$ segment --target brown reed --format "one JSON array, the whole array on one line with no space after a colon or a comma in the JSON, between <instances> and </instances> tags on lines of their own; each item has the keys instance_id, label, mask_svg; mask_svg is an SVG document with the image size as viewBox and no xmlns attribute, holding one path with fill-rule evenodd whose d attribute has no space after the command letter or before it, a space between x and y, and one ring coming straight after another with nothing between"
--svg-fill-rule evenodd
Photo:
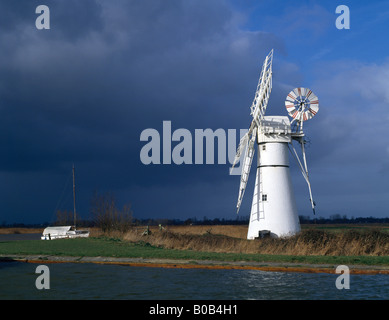
<instances>
[{"instance_id":1,"label":"brown reed","mask_svg":"<svg viewBox=\"0 0 389 320\"><path fill-rule=\"evenodd\" d=\"M143 227L134 228L126 233L118 235L124 240L134 242L145 241L153 245L171 249L190 250L214 252L246 253L269 254L302 255L323 255L336 256L341 255L346 256L365 255L378 256L389 255L389 234L378 229L356 230L345 230L341 232L336 232L314 229L309 229L301 231L298 235L286 238L267 238L256 240L246 240L247 226L175 226L160 230L157 226L150 228L151 233L148 235L142 235L145 228Z\"/></svg>"}]
</instances>

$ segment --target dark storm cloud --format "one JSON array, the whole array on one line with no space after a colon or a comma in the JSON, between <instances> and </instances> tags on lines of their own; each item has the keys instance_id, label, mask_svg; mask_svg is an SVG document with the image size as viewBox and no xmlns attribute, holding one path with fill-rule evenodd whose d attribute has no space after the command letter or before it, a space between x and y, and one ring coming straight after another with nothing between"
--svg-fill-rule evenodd
<instances>
[{"instance_id":1,"label":"dark storm cloud","mask_svg":"<svg viewBox=\"0 0 389 320\"><path fill-rule=\"evenodd\" d=\"M228 166L144 166L139 159L140 148L145 144L139 141L140 133L147 128L155 128L162 132L162 120L171 120L173 129L186 128L192 131L196 128L247 128L250 121L249 111L263 59L271 48L284 50L282 42L272 34L259 31L245 31L240 26L244 18L225 1L45 1L51 13L51 30L39 30L35 29L35 7L40 3L32 1L20 2L8 1L1 4L1 12L7 12L5 27L0 33L0 40L6 49L0 55L0 108L2 116L0 120L2 150L5 155L0 161L0 167L11 187L8 193L31 190L27 197L34 198L39 187L47 191L46 198L27 203L25 211L52 210L54 198L58 195L59 174L67 171L72 162L76 162L79 180L88 198L95 188L116 190L127 201L147 199L149 194L141 188L149 188L153 194L164 185L163 198L170 194L173 202L175 189L196 183L196 194L192 188L184 202L194 208L203 196L202 182L228 179ZM26 172L25 177L39 175L44 184L33 185L30 178L27 183L19 172ZM24 215L23 206L18 206L18 214ZM130 196L125 190L132 190ZM5 202L12 207L9 199ZM182 203L177 203L177 211Z\"/></svg>"},{"instance_id":2,"label":"dark storm cloud","mask_svg":"<svg viewBox=\"0 0 389 320\"><path fill-rule=\"evenodd\" d=\"M140 129L160 125L163 119L175 120L179 126L225 126L226 110L236 107L230 103L248 81L243 78L253 66L260 67L258 56L263 56L267 49L263 44L272 37L261 33L242 33L231 20L232 13L225 4L200 5L196 2L175 2L140 5L138 1L134 6L102 3L106 6L97 10L94 2L88 2L94 10L90 10L85 4L81 7L68 2L65 10L61 1L58 8L55 1L50 8L52 14L52 30L47 32L66 36L48 37L36 30L25 29L24 33L14 35L21 38L9 60L3 64L3 104L10 117L9 123L19 123L19 127L13 127L15 139L23 139L25 135L15 133L22 128L29 128L28 140L36 134L41 148L48 147L56 140L61 144L71 140L77 145L85 141L87 149L93 149L93 135L100 142L104 133L129 150L139 138ZM61 12L59 26L55 25L55 11ZM93 20L101 22L99 28L91 28ZM107 144L95 143L96 148L105 148ZM82 41L74 30L78 30L84 35ZM24 150L23 145L12 141L12 145L18 145ZM89 22L84 26L79 22L84 20ZM256 77L259 71L255 70L251 74ZM52 148L47 148L46 152L53 153ZM104 15L94 16L97 11ZM247 65L248 58L253 64ZM88 19L86 12L92 13ZM209 12L218 12L216 16Z\"/></svg>"},{"instance_id":3,"label":"dark storm cloud","mask_svg":"<svg viewBox=\"0 0 389 320\"><path fill-rule=\"evenodd\" d=\"M61 37L62 40L70 39L75 40L87 34L92 30L101 30L102 25L101 12L101 7L99 3L94 0L85 0L81 1L73 0L47 0L42 3L42 1L32 0L21 0L17 1L7 0L3 0L0 4L0 8L2 13L2 17L0 24L2 32L19 32L24 28L35 28L35 20L40 15L35 13L37 7L43 4L50 8L50 19L53 23L50 25L57 30L45 35L49 37Z\"/></svg>"}]
</instances>

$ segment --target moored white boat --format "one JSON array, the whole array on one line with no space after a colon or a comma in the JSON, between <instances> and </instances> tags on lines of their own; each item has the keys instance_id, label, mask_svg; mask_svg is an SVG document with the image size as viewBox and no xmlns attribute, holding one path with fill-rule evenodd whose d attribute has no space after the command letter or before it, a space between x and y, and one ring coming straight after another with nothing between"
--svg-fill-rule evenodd
<instances>
[{"instance_id":1,"label":"moored white boat","mask_svg":"<svg viewBox=\"0 0 389 320\"><path fill-rule=\"evenodd\" d=\"M68 238L89 237L89 231L87 230L80 230L72 229L72 226L57 226L53 227L49 227L45 228L42 234L41 239L42 240L50 240Z\"/></svg>"},{"instance_id":2,"label":"moored white boat","mask_svg":"<svg viewBox=\"0 0 389 320\"><path fill-rule=\"evenodd\" d=\"M76 230L76 217L75 194L75 169L73 164L73 202L74 214L73 218L74 226L62 226L46 227L42 233L41 240L51 240L65 238L70 238L89 237L89 230Z\"/></svg>"}]
</instances>

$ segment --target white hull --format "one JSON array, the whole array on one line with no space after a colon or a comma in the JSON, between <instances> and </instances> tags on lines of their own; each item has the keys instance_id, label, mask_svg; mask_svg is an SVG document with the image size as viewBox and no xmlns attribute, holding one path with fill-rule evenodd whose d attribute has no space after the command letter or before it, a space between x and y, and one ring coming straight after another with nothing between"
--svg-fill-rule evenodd
<instances>
[{"instance_id":1,"label":"white hull","mask_svg":"<svg viewBox=\"0 0 389 320\"><path fill-rule=\"evenodd\" d=\"M63 226L61 227L47 227L43 232L42 237L41 235L41 240L46 240L63 239L76 238L85 237L89 237L89 231L85 230L71 230L71 226Z\"/></svg>"}]
</instances>

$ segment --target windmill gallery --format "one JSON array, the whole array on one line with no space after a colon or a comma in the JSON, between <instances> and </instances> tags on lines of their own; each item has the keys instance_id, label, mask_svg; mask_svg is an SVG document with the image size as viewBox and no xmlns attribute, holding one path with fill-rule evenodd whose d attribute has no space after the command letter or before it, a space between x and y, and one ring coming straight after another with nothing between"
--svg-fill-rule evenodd
<instances>
[{"instance_id":1,"label":"windmill gallery","mask_svg":"<svg viewBox=\"0 0 389 320\"><path fill-rule=\"evenodd\" d=\"M185 128L176 129L172 134L171 121L163 121L162 136L162 164L169 164L204 164L204 150L205 148L205 164L215 164L215 138L217 138L217 164L226 164L227 157L231 166L230 175L241 175L237 207L238 213L245 193L256 144L258 149L256 177L251 209L247 239L255 239L267 235L274 237L282 237L294 235L300 231L300 226L294 194L289 169L289 162L288 149L295 159L308 186L310 201L314 214L315 208L308 171L305 149L305 135L303 131L303 124L314 117L320 108L317 96L308 88L299 87L294 89L287 94L285 104L286 110L292 121L286 116L273 116L265 115L272 87L272 71L273 49L265 58L251 109L252 121L248 130L241 129L239 146L236 149L236 129L225 130L195 129L194 146L194 162L193 158L193 144L192 133ZM161 137L157 130L150 128L142 131L139 141L147 141L140 151L140 159L143 164L161 164ZM292 141L297 141L301 148L302 154L301 160ZM172 141L178 142L172 150Z\"/></svg>"}]
</instances>

